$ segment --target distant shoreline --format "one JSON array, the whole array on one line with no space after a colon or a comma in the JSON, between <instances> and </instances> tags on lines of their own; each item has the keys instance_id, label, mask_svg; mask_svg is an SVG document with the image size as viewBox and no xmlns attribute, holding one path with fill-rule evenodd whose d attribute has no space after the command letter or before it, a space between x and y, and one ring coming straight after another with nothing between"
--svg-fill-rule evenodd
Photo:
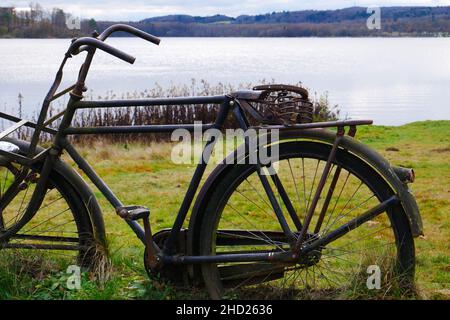
<instances>
[{"instance_id":1,"label":"distant shoreline","mask_svg":"<svg viewBox=\"0 0 450 320\"><path fill-rule=\"evenodd\" d=\"M378 15L366 7L351 7L333 10L316 10L286 11L252 15L242 15L234 17L219 14L211 16L193 16L182 14L153 17L138 21L97 21L93 19L78 19L78 27L69 29L67 25L67 18L72 15L54 7L52 12L36 5L29 7L33 14L26 15L13 7L0 7L0 37L15 38L55 38L76 37L90 35L95 30L101 32L110 26L117 23L125 23L159 37L396 37L450 37L450 6L402 6L380 7ZM40 19L34 17L45 17ZM378 23L373 24L376 19Z\"/></svg>"}]
</instances>

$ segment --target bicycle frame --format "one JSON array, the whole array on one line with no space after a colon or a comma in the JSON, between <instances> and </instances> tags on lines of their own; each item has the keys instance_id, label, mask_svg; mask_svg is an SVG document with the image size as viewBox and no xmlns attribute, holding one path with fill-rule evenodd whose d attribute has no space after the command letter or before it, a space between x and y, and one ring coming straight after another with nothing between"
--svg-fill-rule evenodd
<instances>
[{"instance_id":1,"label":"bicycle frame","mask_svg":"<svg viewBox=\"0 0 450 320\"><path fill-rule=\"evenodd\" d=\"M45 195L48 180L54 164L65 150L71 158L117 211L125 205L121 201L88 163L83 158L69 141L68 136L75 135L128 133L168 133L180 128L191 132L199 126L192 124L178 124L123 126L91 127L78 128L70 126L76 111L81 109L102 108L141 107L183 105L216 104L220 105L216 119L213 123L199 125L202 133L209 129L223 130L227 116L232 112L243 131L251 128L238 99L231 95L202 97L159 98L137 100L83 101L83 87L96 49L87 47L87 56L80 70L78 79L76 84L58 93L56 91L61 81L63 68L70 54L66 55L58 71L55 81L45 99L37 123L27 121L0 112L0 117L17 123L0 134L0 140L22 126L31 127L35 129L27 156L0 150L0 155L5 156L20 164L30 166L38 161L44 161L38 182L24 216L32 216ZM211 262L289 261L297 258L300 251L305 252L311 251L332 241L386 210L390 206L398 202L396 195L381 203L361 216L357 221L353 220L317 241L302 247L306 231L325 183L321 181L317 190L311 207L303 224L289 207L289 200L277 176L271 176L288 209L289 215L300 232L299 239L295 239L267 178L257 169L259 177L286 237L291 240L293 251L260 253L228 254L217 256L177 256L175 250L175 244L196 194L208 163L204 159L209 159L214 149L215 137L210 137L205 144L200 162L198 163L178 212L169 236L162 251L163 262L170 263L189 264ZM322 176L322 180L328 176L331 164L334 159L340 140L345 133L345 127L350 127L349 135L355 135L357 125L372 124L367 120L349 120L328 122L300 124L289 126L264 126L269 130L282 130L324 128L334 127L339 129L334 144ZM46 120L50 102L69 92L71 96L66 109L50 119ZM52 146L35 155L39 137L42 132L54 134ZM141 241L145 244L145 231L137 221L125 220ZM58 130L49 128L49 124L62 117Z\"/></svg>"},{"instance_id":2,"label":"bicycle frame","mask_svg":"<svg viewBox=\"0 0 450 320\"><path fill-rule=\"evenodd\" d=\"M238 101L227 95L222 96L169 98L159 98L139 100L95 101L85 101L81 99L72 97L69 102L65 111L62 115L62 121L57 131L43 126L42 131L55 134L52 146L30 159L20 155L12 154L16 162L28 165L45 159L38 183L31 199L29 208L33 208L33 203L39 203L39 199L45 194L46 186L53 164L60 156L64 149L74 162L105 197L112 206L117 210L125 205L121 201L88 163L83 158L69 141L68 136L76 135L128 133L167 133L177 129L184 129L191 132L198 127L194 124L178 124L100 127L82 127L78 128L70 126L76 110L91 108L113 108L135 106L159 106L203 104L220 104L219 112L213 124L201 124L200 129L204 132L209 129L223 129L228 113L233 112L243 130L249 129L248 120L239 105ZM214 141L211 137L206 143L203 150L201 160L197 165L175 220L168 239L163 250L163 258L165 263L191 264L209 262L241 262L278 260L285 261L291 258L291 252L247 254L236 254L216 256L176 256L174 250L174 246L192 204L208 163L203 159L209 159L214 149ZM366 124L368 121L341 121L295 125L291 127L277 126L268 126L263 128L281 130L304 129L330 127L342 128L346 126L354 127L360 124ZM275 212L287 237L292 234L266 177L260 174L261 181L272 203L275 207ZM145 232L137 221L125 220L139 239L145 244ZM383 212L390 205L394 203L397 199L391 199L376 210L375 214ZM17 125L13 126L13 130L22 125L38 128L38 124L25 121L18 121ZM2 114L1 116L13 121L20 119ZM9 156L9 152L0 150L0 154ZM309 246L308 250L314 250L313 246ZM337 234L330 238L334 238Z\"/></svg>"}]
</instances>

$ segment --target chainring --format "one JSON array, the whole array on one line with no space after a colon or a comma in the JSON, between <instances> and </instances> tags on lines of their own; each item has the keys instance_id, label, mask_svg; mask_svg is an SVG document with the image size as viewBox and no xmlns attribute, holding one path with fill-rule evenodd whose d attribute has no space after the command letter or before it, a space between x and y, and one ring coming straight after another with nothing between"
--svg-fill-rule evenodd
<instances>
[{"instance_id":1,"label":"chainring","mask_svg":"<svg viewBox=\"0 0 450 320\"><path fill-rule=\"evenodd\" d=\"M191 284L191 282L187 265L166 265L162 264L154 268L150 267L149 263L147 260L147 249L145 249L144 254L144 265L149 278L154 280L161 281L165 281L177 287L185 287ZM166 241L170 234L171 229L166 229L161 231L160 231L153 236L154 241L159 248L163 248ZM178 254L184 254L186 251L186 230L181 230L179 240L176 245L176 249Z\"/></svg>"}]
</instances>

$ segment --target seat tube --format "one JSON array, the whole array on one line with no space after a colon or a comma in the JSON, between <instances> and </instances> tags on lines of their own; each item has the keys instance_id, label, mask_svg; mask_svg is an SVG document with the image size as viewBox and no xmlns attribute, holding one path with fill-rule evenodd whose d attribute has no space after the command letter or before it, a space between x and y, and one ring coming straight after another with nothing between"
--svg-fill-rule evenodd
<instances>
[{"instance_id":1,"label":"seat tube","mask_svg":"<svg viewBox=\"0 0 450 320\"><path fill-rule=\"evenodd\" d=\"M170 234L166 242L163 250L165 255L173 252L174 246L193 200L202 178L208 163L203 159L209 159L214 148L215 140L212 136L211 139L207 141L202 153L201 159L197 166L182 203L174 223ZM229 112L230 106L233 102L230 97L226 96L223 102L222 102L214 124L214 129L222 129L227 116ZM204 154L208 152L210 154Z\"/></svg>"},{"instance_id":2,"label":"seat tube","mask_svg":"<svg viewBox=\"0 0 450 320\"><path fill-rule=\"evenodd\" d=\"M295 243L296 239L289 226L283 214L280 204L279 204L267 178L262 172L262 168L259 162L259 156L256 165L258 176L268 197L277 218L284 233L292 245ZM236 105L233 111L238 122L241 128L246 132L249 128L249 124L247 120L241 110L239 105ZM245 138L245 143L246 149L250 151L249 148L249 140L247 136Z\"/></svg>"}]
</instances>

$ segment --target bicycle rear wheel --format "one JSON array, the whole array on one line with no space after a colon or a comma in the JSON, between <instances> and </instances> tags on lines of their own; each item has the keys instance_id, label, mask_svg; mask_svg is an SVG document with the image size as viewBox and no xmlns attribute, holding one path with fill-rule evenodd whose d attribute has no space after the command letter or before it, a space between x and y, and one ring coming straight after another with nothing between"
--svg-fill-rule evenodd
<instances>
[{"instance_id":1,"label":"bicycle rear wheel","mask_svg":"<svg viewBox=\"0 0 450 320\"><path fill-rule=\"evenodd\" d=\"M385 212L325 246L301 258L295 263L266 262L250 263L208 263L201 266L205 285L213 298L291 298L295 299L324 298L366 298L376 294L396 294L394 288L398 287L401 291L412 283L414 272L414 244L406 214L399 203L388 208ZM255 165L236 164L216 184L206 205L200 236L200 255L210 255L290 251L290 244L283 232L258 177ZM375 170L360 159L341 148L337 154L309 230L306 242L311 243L395 195L391 188ZM303 222L318 184L319 179L331 149L330 145L305 141L281 142L279 147L278 176L300 221ZM339 170L339 176L320 228L316 230L318 213L324 205L327 192L335 175ZM291 229L298 238L300 230L287 214L288 208L276 185L268 178ZM369 265L381 270L381 289L370 291L367 284Z\"/></svg>"}]
</instances>

